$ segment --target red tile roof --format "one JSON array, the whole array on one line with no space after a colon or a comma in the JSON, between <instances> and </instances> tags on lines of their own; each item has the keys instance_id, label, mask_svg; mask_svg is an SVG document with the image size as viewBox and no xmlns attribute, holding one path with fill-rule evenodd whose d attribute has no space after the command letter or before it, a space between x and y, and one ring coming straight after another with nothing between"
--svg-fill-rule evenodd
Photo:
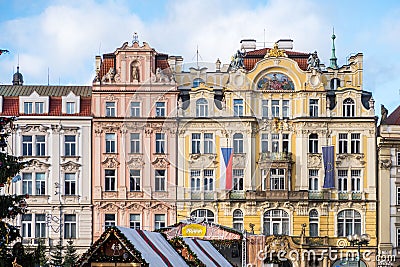
<instances>
[{"instance_id":1,"label":"red tile roof","mask_svg":"<svg viewBox=\"0 0 400 267\"><path fill-rule=\"evenodd\" d=\"M103 60L100 67L100 71L99 75L100 79L106 74L107 74L110 68L111 68L115 69L115 55L113 54L104 54L103 56Z\"/></svg>"},{"instance_id":2,"label":"red tile roof","mask_svg":"<svg viewBox=\"0 0 400 267\"><path fill-rule=\"evenodd\" d=\"M381 124L392 125L400 125L400 106L399 106L382 122L381 123Z\"/></svg>"}]
</instances>

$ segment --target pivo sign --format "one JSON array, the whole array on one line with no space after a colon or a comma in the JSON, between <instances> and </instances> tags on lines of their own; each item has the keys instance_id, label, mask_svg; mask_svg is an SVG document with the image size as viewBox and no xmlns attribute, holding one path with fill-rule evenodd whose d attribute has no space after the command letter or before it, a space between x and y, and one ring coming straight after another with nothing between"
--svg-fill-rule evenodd
<instances>
[{"instance_id":1,"label":"pivo sign","mask_svg":"<svg viewBox=\"0 0 400 267\"><path fill-rule=\"evenodd\" d=\"M199 237L201 238L205 236L206 232L206 226L205 226L198 224L190 224L183 227L182 228L182 236L185 237Z\"/></svg>"}]
</instances>

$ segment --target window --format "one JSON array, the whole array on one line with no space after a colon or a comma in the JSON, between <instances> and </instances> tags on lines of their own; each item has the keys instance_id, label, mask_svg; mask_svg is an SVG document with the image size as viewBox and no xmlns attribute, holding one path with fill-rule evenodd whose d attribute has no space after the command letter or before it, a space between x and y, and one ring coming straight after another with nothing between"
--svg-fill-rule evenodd
<instances>
[{"instance_id":1,"label":"window","mask_svg":"<svg viewBox=\"0 0 400 267\"><path fill-rule=\"evenodd\" d=\"M315 237L319 236L319 222L318 224L319 218L318 211L314 209L309 212L309 233L310 237Z\"/></svg>"},{"instance_id":2,"label":"window","mask_svg":"<svg viewBox=\"0 0 400 267\"><path fill-rule=\"evenodd\" d=\"M397 205L400 205L400 187L397 187Z\"/></svg>"},{"instance_id":3,"label":"window","mask_svg":"<svg viewBox=\"0 0 400 267\"><path fill-rule=\"evenodd\" d=\"M343 133L339 133L339 154L343 154L348 153L348 142L347 137L348 139L348 134Z\"/></svg>"},{"instance_id":4,"label":"window","mask_svg":"<svg viewBox=\"0 0 400 267\"><path fill-rule=\"evenodd\" d=\"M318 135L314 133L309 135L309 153L318 153Z\"/></svg>"},{"instance_id":5,"label":"window","mask_svg":"<svg viewBox=\"0 0 400 267\"><path fill-rule=\"evenodd\" d=\"M116 225L116 218L115 214L105 214L105 226L106 230L108 228Z\"/></svg>"},{"instance_id":6,"label":"window","mask_svg":"<svg viewBox=\"0 0 400 267\"><path fill-rule=\"evenodd\" d=\"M233 136L233 147L234 153L243 153L243 134L239 133L235 133Z\"/></svg>"},{"instance_id":7,"label":"window","mask_svg":"<svg viewBox=\"0 0 400 267\"><path fill-rule=\"evenodd\" d=\"M282 100L282 114L283 118L289 118L289 100Z\"/></svg>"},{"instance_id":8,"label":"window","mask_svg":"<svg viewBox=\"0 0 400 267\"><path fill-rule=\"evenodd\" d=\"M312 117L318 117L318 99L310 99L309 102L309 116Z\"/></svg>"},{"instance_id":9,"label":"window","mask_svg":"<svg viewBox=\"0 0 400 267\"><path fill-rule=\"evenodd\" d=\"M33 103L31 102L24 102L24 113L27 114L32 114L33 112Z\"/></svg>"},{"instance_id":10,"label":"window","mask_svg":"<svg viewBox=\"0 0 400 267\"><path fill-rule=\"evenodd\" d=\"M262 100L262 118L268 118L269 116L269 109L268 100Z\"/></svg>"},{"instance_id":11,"label":"window","mask_svg":"<svg viewBox=\"0 0 400 267\"><path fill-rule=\"evenodd\" d=\"M65 214L64 217L64 238L67 239L72 239L77 237L77 233L76 215L74 214Z\"/></svg>"},{"instance_id":12,"label":"window","mask_svg":"<svg viewBox=\"0 0 400 267\"><path fill-rule=\"evenodd\" d=\"M397 228L397 247L399 247L400 245L400 228Z\"/></svg>"},{"instance_id":13,"label":"window","mask_svg":"<svg viewBox=\"0 0 400 267\"><path fill-rule=\"evenodd\" d=\"M200 180L201 182L200 174L200 170L191 170L191 187L191 191L199 191L200 189Z\"/></svg>"},{"instance_id":14,"label":"window","mask_svg":"<svg viewBox=\"0 0 400 267\"><path fill-rule=\"evenodd\" d=\"M204 191L213 191L214 189L214 170L210 169L206 169L205 171L204 169Z\"/></svg>"},{"instance_id":15,"label":"window","mask_svg":"<svg viewBox=\"0 0 400 267\"><path fill-rule=\"evenodd\" d=\"M155 230L157 230L165 227L166 225L166 223L165 214L155 214Z\"/></svg>"},{"instance_id":16,"label":"window","mask_svg":"<svg viewBox=\"0 0 400 267\"><path fill-rule=\"evenodd\" d=\"M163 154L165 153L165 134L163 133L156 133L156 153Z\"/></svg>"},{"instance_id":17,"label":"window","mask_svg":"<svg viewBox=\"0 0 400 267\"><path fill-rule=\"evenodd\" d=\"M233 105L234 111L234 116L236 117L243 116L243 100L241 99L235 99L232 101L234 101Z\"/></svg>"},{"instance_id":18,"label":"window","mask_svg":"<svg viewBox=\"0 0 400 267\"><path fill-rule=\"evenodd\" d=\"M36 191L36 195L45 195L46 187L45 173L36 173L35 186Z\"/></svg>"},{"instance_id":19,"label":"window","mask_svg":"<svg viewBox=\"0 0 400 267\"><path fill-rule=\"evenodd\" d=\"M192 133L192 154L199 154L200 152L201 135L200 133Z\"/></svg>"},{"instance_id":20,"label":"window","mask_svg":"<svg viewBox=\"0 0 400 267\"><path fill-rule=\"evenodd\" d=\"M351 191L356 192L361 192L361 170L351 170Z\"/></svg>"},{"instance_id":21,"label":"window","mask_svg":"<svg viewBox=\"0 0 400 267\"><path fill-rule=\"evenodd\" d=\"M358 133L351 133L351 153L355 154L359 154L360 152L360 145L361 143L360 138L360 134Z\"/></svg>"},{"instance_id":22,"label":"window","mask_svg":"<svg viewBox=\"0 0 400 267\"><path fill-rule=\"evenodd\" d=\"M76 111L76 106L75 108L76 103L74 102L67 102L66 105L66 113L69 114L74 114L76 113L75 109Z\"/></svg>"},{"instance_id":23,"label":"window","mask_svg":"<svg viewBox=\"0 0 400 267\"><path fill-rule=\"evenodd\" d=\"M270 172L270 177L271 185L270 189L273 190L284 190L285 188L285 170L283 169L271 169Z\"/></svg>"},{"instance_id":24,"label":"window","mask_svg":"<svg viewBox=\"0 0 400 267\"><path fill-rule=\"evenodd\" d=\"M274 118L278 118L280 117L280 113L279 100L273 100L271 101L272 117Z\"/></svg>"},{"instance_id":25,"label":"window","mask_svg":"<svg viewBox=\"0 0 400 267\"><path fill-rule=\"evenodd\" d=\"M46 215L44 214L36 214L35 217L35 237L38 238L45 238L46 236Z\"/></svg>"},{"instance_id":26,"label":"window","mask_svg":"<svg viewBox=\"0 0 400 267\"><path fill-rule=\"evenodd\" d=\"M338 170L338 191L341 192L347 192L347 180L348 170Z\"/></svg>"},{"instance_id":27,"label":"window","mask_svg":"<svg viewBox=\"0 0 400 267\"><path fill-rule=\"evenodd\" d=\"M214 153L214 147L213 143L214 143L213 133L204 133L204 153L206 154L210 154Z\"/></svg>"},{"instance_id":28,"label":"window","mask_svg":"<svg viewBox=\"0 0 400 267\"><path fill-rule=\"evenodd\" d=\"M282 134L282 150L285 154L286 153L289 151L289 134Z\"/></svg>"},{"instance_id":29,"label":"window","mask_svg":"<svg viewBox=\"0 0 400 267\"><path fill-rule=\"evenodd\" d=\"M355 115L355 103L353 99L349 98L348 98L343 101L343 116L346 117L354 117Z\"/></svg>"},{"instance_id":30,"label":"window","mask_svg":"<svg viewBox=\"0 0 400 267\"><path fill-rule=\"evenodd\" d=\"M346 237L350 235L356 234L361 235L361 216L359 212L355 210L349 209L348 210L344 210L338 213L338 237Z\"/></svg>"},{"instance_id":31,"label":"window","mask_svg":"<svg viewBox=\"0 0 400 267\"><path fill-rule=\"evenodd\" d=\"M283 210L279 209L274 209L265 212L263 218L263 234L268 235L289 235L289 216L287 212Z\"/></svg>"},{"instance_id":32,"label":"window","mask_svg":"<svg viewBox=\"0 0 400 267\"><path fill-rule=\"evenodd\" d=\"M131 229L135 229L140 230L141 228L141 218L140 214L130 214L130 227Z\"/></svg>"},{"instance_id":33,"label":"window","mask_svg":"<svg viewBox=\"0 0 400 267\"><path fill-rule=\"evenodd\" d=\"M201 78L195 78L193 81L193 86L194 88L199 87L201 83L205 83L204 82Z\"/></svg>"},{"instance_id":34,"label":"window","mask_svg":"<svg viewBox=\"0 0 400 267\"><path fill-rule=\"evenodd\" d=\"M206 99L202 98L196 101L196 117L207 117L208 115L208 101Z\"/></svg>"},{"instance_id":35,"label":"window","mask_svg":"<svg viewBox=\"0 0 400 267\"><path fill-rule=\"evenodd\" d=\"M397 152L397 165L400 166L400 152Z\"/></svg>"},{"instance_id":36,"label":"window","mask_svg":"<svg viewBox=\"0 0 400 267\"><path fill-rule=\"evenodd\" d=\"M140 170L130 170L130 191L140 191L141 189L141 179Z\"/></svg>"},{"instance_id":37,"label":"window","mask_svg":"<svg viewBox=\"0 0 400 267\"><path fill-rule=\"evenodd\" d=\"M29 194L27 195L32 195L32 173L23 173L22 176L22 192L24 195Z\"/></svg>"},{"instance_id":38,"label":"window","mask_svg":"<svg viewBox=\"0 0 400 267\"><path fill-rule=\"evenodd\" d=\"M22 237L26 238L30 238L33 237L32 232L32 214L22 214Z\"/></svg>"},{"instance_id":39,"label":"window","mask_svg":"<svg viewBox=\"0 0 400 267\"><path fill-rule=\"evenodd\" d=\"M76 178L75 173L65 173L65 195L76 195L76 187L77 183L76 182Z\"/></svg>"},{"instance_id":40,"label":"window","mask_svg":"<svg viewBox=\"0 0 400 267\"><path fill-rule=\"evenodd\" d=\"M105 139L106 145L106 153L116 153L116 148L115 133L106 133Z\"/></svg>"},{"instance_id":41,"label":"window","mask_svg":"<svg viewBox=\"0 0 400 267\"><path fill-rule=\"evenodd\" d=\"M165 186L166 180L166 171L164 170L155 170L155 191L164 191L166 190Z\"/></svg>"},{"instance_id":42,"label":"window","mask_svg":"<svg viewBox=\"0 0 400 267\"><path fill-rule=\"evenodd\" d=\"M242 169L233 169L233 190L237 191L241 191L244 190L244 184L243 186L244 180L244 170Z\"/></svg>"},{"instance_id":43,"label":"window","mask_svg":"<svg viewBox=\"0 0 400 267\"><path fill-rule=\"evenodd\" d=\"M109 170L105 170L105 191L115 191L116 189L116 183L115 170L111 170L107 169Z\"/></svg>"},{"instance_id":44,"label":"window","mask_svg":"<svg viewBox=\"0 0 400 267\"><path fill-rule=\"evenodd\" d=\"M140 115L140 102L131 102L130 107L131 117L140 117L141 113Z\"/></svg>"},{"instance_id":45,"label":"window","mask_svg":"<svg viewBox=\"0 0 400 267\"><path fill-rule=\"evenodd\" d=\"M38 114L43 114L44 112L44 103L42 102L35 102L35 113Z\"/></svg>"},{"instance_id":46,"label":"window","mask_svg":"<svg viewBox=\"0 0 400 267\"><path fill-rule=\"evenodd\" d=\"M156 117L165 117L166 111L165 102L156 102Z\"/></svg>"},{"instance_id":47,"label":"window","mask_svg":"<svg viewBox=\"0 0 400 267\"><path fill-rule=\"evenodd\" d=\"M318 191L319 189L319 170L317 169L309 169L309 190L312 191Z\"/></svg>"},{"instance_id":48,"label":"window","mask_svg":"<svg viewBox=\"0 0 400 267\"><path fill-rule=\"evenodd\" d=\"M235 209L233 213L233 228L239 231L243 231L244 227L243 226L243 212L239 209Z\"/></svg>"},{"instance_id":49,"label":"window","mask_svg":"<svg viewBox=\"0 0 400 267\"><path fill-rule=\"evenodd\" d=\"M76 150L76 136L74 135L65 135L64 140L65 152L65 156L75 156L77 155Z\"/></svg>"},{"instance_id":50,"label":"window","mask_svg":"<svg viewBox=\"0 0 400 267\"><path fill-rule=\"evenodd\" d=\"M262 135L261 133L261 152L264 153L268 152L269 151L268 142L268 134L263 133Z\"/></svg>"},{"instance_id":51,"label":"window","mask_svg":"<svg viewBox=\"0 0 400 267\"><path fill-rule=\"evenodd\" d=\"M35 135L36 143L36 156L45 156L46 151L45 150L45 136L43 135L37 135L36 137Z\"/></svg>"},{"instance_id":52,"label":"window","mask_svg":"<svg viewBox=\"0 0 400 267\"><path fill-rule=\"evenodd\" d=\"M32 156L33 154L33 137L31 136L24 136L26 135L22 136L22 155L25 156Z\"/></svg>"},{"instance_id":53,"label":"window","mask_svg":"<svg viewBox=\"0 0 400 267\"><path fill-rule=\"evenodd\" d=\"M138 133L131 133L130 136L130 153L140 153L140 134Z\"/></svg>"},{"instance_id":54,"label":"window","mask_svg":"<svg viewBox=\"0 0 400 267\"><path fill-rule=\"evenodd\" d=\"M272 152L276 153L279 152L279 134L271 134L272 142Z\"/></svg>"},{"instance_id":55,"label":"window","mask_svg":"<svg viewBox=\"0 0 400 267\"><path fill-rule=\"evenodd\" d=\"M262 190L267 190L268 188L268 175L269 171L268 169L264 169L262 170L261 171L262 186Z\"/></svg>"},{"instance_id":56,"label":"window","mask_svg":"<svg viewBox=\"0 0 400 267\"><path fill-rule=\"evenodd\" d=\"M115 102L107 102L105 103L106 105L106 117L115 117L116 115L116 111Z\"/></svg>"},{"instance_id":57,"label":"window","mask_svg":"<svg viewBox=\"0 0 400 267\"><path fill-rule=\"evenodd\" d=\"M209 223L211 223L215 221L214 214L211 210L205 209L197 209L199 210L192 211L191 214L191 218L198 219L204 219L204 222Z\"/></svg>"}]
</instances>

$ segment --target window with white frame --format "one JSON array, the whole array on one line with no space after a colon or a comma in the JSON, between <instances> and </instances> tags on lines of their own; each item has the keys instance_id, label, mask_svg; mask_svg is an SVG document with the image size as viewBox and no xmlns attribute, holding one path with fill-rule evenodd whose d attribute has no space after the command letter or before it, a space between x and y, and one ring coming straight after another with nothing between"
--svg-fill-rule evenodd
<instances>
[{"instance_id":1,"label":"window with white frame","mask_svg":"<svg viewBox=\"0 0 400 267\"><path fill-rule=\"evenodd\" d=\"M272 209L274 210L269 210L264 213L263 220L263 234L266 235L289 235L289 215L286 211L279 209Z\"/></svg>"},{"instance_id":2,"label":"window with white frame","mask_svg":"<svg viewBox=\"0 0 400 267\"><path fill-rule=\"evenodd\" d=\"M319 236L319 215L317 210L313 209L309 212L309 236L311 237L315 237Z\"/></svg>"},{"instance_id":3,"label":"window with white frame","mask_svg":"<svg viewBox=\"0 0 400 267\"><path fill-rule=\"evenodd\" d=\"M155 170L155 191L166 191L166 170Z\"/></svg>"},{"instance_id":4,"label":"window with white frame","mask_svg":"<svg viewBox=\"0 0 400 267\"><path fill-rule=\"evenodd\" d=\"M213 133L204 133L204 153L206 154L210 154L214 153L214 138Z\"/></svg>"},{"instance_id":5,"label":"window with white frame","mask_svg":"<svg viewBox=\"0 0 400 267\"><path fill-rule=\"evenodd\" d=\"M130 191L140 191L141 189L141 171L136 169L131 169L130 172Z\"/></svg>"},{"instance_id":6,"label":"window with white frame","mask_svg":"<svg viewBox=\"0 0 400 267\"><path fill-rule=\"evenodd\" d=\"M166 107L165 102L156 102L156 117L165 117L166 115Z\"/></svg>"},{"instance_id":7,"label":"window with white frame","mask_svg":"<svg viewBox=\"0 0 400 267\"><path fill-rule=\"evenodd\" d=\"M106 133L105 135L106 153L116 153L116 134L114 133Z\"/></svg>"},{"instance_id":8,"label":"window with white frame","mask_svg":"<svg viewBox=\"0 0 400 267\"><path fill-rule=\"evenodd\" d=\"M32 173L22 173L22 193L25 195L32 195L32 190L33 184L32 177Z\"/></svg>"},{"instance_id":9,"label":"window with white frame","mask_svg":"<svg viewBox=\"0 0 400 267\"><path fill-rule=\"evenodd\" d=\"M276 153L279 152L279 134L271 134L272 141L271 145L272 143L272 152Z\"/></svg>"},{"instance_id":10,"label":"window with white frame","mask_svg":"<svg viewBox=\"0 0 400 267\"><path fill-rule=\"evenodd\" d=\"M400 187L397 187L397 205L400 205Z\"/></svg>"},{"instance_id":11,"label":"window with white frame","mask_svg":"<svg viewBox=\"0 0 400 267\"><path fill-rule=\"evenodd\" d=\"M198 154L200 153L201 139L201 134L199 133L192 133L192 154Z\"/></svg>"},{"instance_id":12,"label":"window with white frame","mask_svg":"<svg viewBox=\"0 0 400 267\"><path fill-rule=\"evenodd\" d=\"M77 224L76 215L74 214L65 214L64 217L64 238L67 239L73 239L77 238Z\"/></svg>"},{"instance_id":13,"label":"window with white frame","mask_svg":"<svg viewBox=\"0 0 400 267\"><path fill-rule=\"evenodd\" d=\"M140 230L141 228L141 215L139 214L130 214L130 227L131 229L135 229Z\"/></svg>"},{"instance_id":14,"label":"window with white frame","mask_svg":"<svg viewBox=\"0 0 400 267\"><path fill-rule=\"evenodd\" d=\"M76 112L76 103L74 102L66 102L66 114L75 114Z\"/></svg>"},{"instance_id":15,"label":"window with white frame","mask_svg":"<svg viewBox=\"0 0 400 267\"><path fill-rule=\"evenodd\" d=\"M279 100L272 100L271 103L271 113L273 114L271 114L273 118L279 118L280 116L280 105Z\"/></svg>"},{"instance_id":16,"label":"window with white frame","mask_svg":"<svg viewBox=\"0 0 400 267\"><path fill-rule=\"evenodd\" d=\"M76 141L76 136L74 135L65 135L64 138L64 155L67 156L76 156L77 154L77 149L76 151L77 146Z\"/></svg>"},{"instance_id":17,"label":"window with white frame","mask_svg":"<svg viewBox=\"0 0 400 267\"><path fill-rule=\"evenodd\" d=\"M397 166L400 166L400 152L397 152Z\"/></svg>"},{"instance_id":18,"label":"window with white frame","mask_svg":"<svg viewBox=\"0 0 400 267\"><path fill-rule=\"evenodd\" d=\"M34 195L45 195L46 193L46 182L45 173L36 173L35 178L35 190L36 194Z\"/></svg>"},{"instance_id":19,"label":"window with white frame","mask_svg":"<svg viewBox=\"0 0 400 267\"><path fill-rule=\"evenodd\" d=\"M348 188L347 184L348 180L348 170L338 170L338 191L341 192L347 192Z\"/></svg>"},{"instance_id":20,"label":"window with white frame","mask_svg":"<svg viewBox=\"0 0 400 267\"><path fill-rule=\"evenodd\" d=\"M318 135L314 133L309 135L309 151L307 152L312 153L318 153Z\"/></svg>"},{"instance_id":21,"label":"window with white frame","mask_svg":"<svg viewBox=\"0 0 400 267\"><path fill-rule=\"evenodd\" d=\"M29 135L23 135L22 138L22 155L25 156L32 156L33 154L33 136Z\"/></svg>"},{"instance_id":22,"label":"window with white frame","mask_svg":"<svg viewBox=\"0 0 400 267\"><path fill-rule=\"evenodd\" d=\"M351 133L351 153L355 154L359 154L360 152L361 141L360 138L360 133Z\"/></svg>"},{"instance_id":23,"label":"window with white frame","mask_svg":"<svg viewBox=\"0 0 400 267\"><path fill-rule=\"evenodd\" d=\"M46 193L46 178L45 173L41 173L37 172L39 173L22 173L22 192L23 194L34 195L45 195Z\"/></svg>"},{"instance_id":24,"label":"window with white frame","mask_svg":"<svg viewBox=\"0 0 400 267\"><path fill-rule=\"evenodd\" d=\"M163 133L156 133L156 153L160 154L164 154L165 152L165 134Z\"/></svg>"},{"instance_id":25,"label":"window with white frame","mask_svg":"<svg viewBox=\"0 0 400 267\"><path fill-rule=\"evenodd\" d=\"M348 153L348 134L344 133L339 133L339 154L344 154Z\"/></svg>"},{"instance_id":26,"label":"window with white frame","mask_svg":"<svg viewBox=\"0 0 400 267\"><path fill-rule=\"evenodd\" d=\"M200 186L201 180L201 175L200 177L201 171L199 170L192 170L190 171L191 185L191 191L200 191L201 185Z\"/></svg>"},{"instance_id":27,"label":"window with white frame","mask_svg":"<svg viewBox=\"0 0 400 267\"><path fill-rule=\"evenodd\" d=\"M282 100L282 114L283 118L289 118L290 109L289 108L289 100Z\"/></svg>"},{"instance_id":28,"label":"window with white frame","mask_svg":"<svg viewBox=\"0 0 400 267\"><path fill-rule=\"evenodd\" d=\"M309 116L312 117L318 117L318 112L319 106L318 101L319 103L318 99L309 99Z\"/></svg>"},{"instance_id":29,"label":"window with white frame","mask_svg":"<svg viewBox=\"0 0 400 267\"><path fill-rule=\"evenodd\" d=\"M352 209L348 209L342 211L338 213L337 218L338 227L337 225L338 233L338 237L347 237L347 236L356 234L361 235L361 214L357 211Z\"/></svg>"},{"instance_id":30,"label":"window with white frame","mask_svg":"<svg viewBox=\"0 0 400 267\"><path fill-rule=\"evenodd\" d=\"M397 247L400 247L400 228L397 228Z\"/></svg>"},{"instance_id":31,"label":"window with white frame","mask_svg":"<svg viewBox=\"0 0 400 267\"><path fill-rule=\"evenodd\" d=\"M165 227L166 225L166 218L165 214L155 214L154 220L155 230L157 230Z\"/></svg>"},{"instance_id":32,"label":"window with white frame","mask_svg":"<svg viewBox=\"0 0 400 267\"><path fill-rule=\"evenodd\" d=\"M285 153L289 152L289 134L282 134L282 151Z\"/></svg>"},{"instance_id":33,"label":"window with white frame","mask_svg":"<svg viewBox=\"0 0 400 267\"><path fill-rule=\"evenodd\" d=\"M35 136L36 146L36 156L45 156L46 154L46 148L45 135L37 135Z\"/></svg>"},{"instance_id":34,"label":"window with white frame","mask_svg":"<svg viewBox=\"0 0 400 267\"><path fill-rule=\"evenodd\" d=\"M77 193L77 187L76 174L74 173L65 173L64 176L64 190L65 195L76 195Z\"/></svg>"},{"instance_id":35,"label":"window with white frame","mask_svg":"<svg viewBox=\"0 0 400 267\"><path fill-rule=\"evenodd\" d=\"M237 154L238 153L244 153L243 142L243 134L239 133L235 133L233 136L233 152Z\"/></svg>"},{"instance_id":36,"label":"window with white frame","mask_svg":"<svg viewBox=\"0 0 400 267\"><path fill-rule=\"evenodd\" d=\"M270 169L270 189L273 190L284 190L285 188L285 170L280 168L272 168L274 169Z\"/></svg>"},{"instance_id":37,"label":"window with white frame","mask_svg":"<svg viewBox=\"0 0 400 267\"><path fill-rule=\"evenodd\" d=\"M106 169L105 172L105 191L116 191L116 179L115 170L113 169Z\"/></svg>"},{"instance_id":38,"label":"window with white frame","mask_svg":"<svg viewBox=\"0 0 400 267\"><path fill-rule=\"evenodd\" d=\"M131 117L139 117L141 116L140 107L140 102L132 101L130 104L130 113Z\"/></svg>"},{"instance_id":39,"label":"window with white frame","mask_svg":"<svg viewBox=\"0 0 400 267\"><path fill-rule=\"evenodd\" d=\"M114 214L106 214L104 215L105 221L104 219L105 225L106 230L108 228L116 225L116 215Z\"/></svg>"},{"instance_id":40,"label":"window with white frame","mask_svg":"<svg viewBox=\"0 0 400 267\"><path fill-rule=\"evenodd\" d=\"M31 238L33 237L32 226L33 222L32 221L32 214L22 214L21 223L21 234L23 238Z\"/></svg>"},{"instance_id":41,"label":"window with white frame","mask_svg":"<svg viewBox=\"0 0 400 267\"><path fill-rule=\"evenodd\" d=\"M317 169L309 169L309 190L312 191L318 191L319 189L319 170Z\"/></svg>"},{"instance_id":42,"label":"window with white frame","mask_svg":"<svg viewBox=\"0 0 400 267\"><path fill-rule=\"evenodd\" d=\"M204 187L204 191L213 191L214 189L214 170L212 169L207 169L203 170Z\"/></svg>"},{"instance_id":43,"label":"window with white frame","mask_svg":"<svg viewBox=\"0 0 400 267\"><path fill-rule=\"evenodd\" d=\"M268 144L269 142L268 138L268 134L266 133L262 133L261 136L261 152L264 153L268 152L269 150Z\"/></svg>"},{"instance_id":44,"label":"window with white frame","mask_svg":"<svg viewBox=\"0 0 400 267\"><path fill-rule=\"evenodd\" d=\"M140 153L140 133L131 133L130 136L130 153Z\"/></svg>"},{"instance_id":45,"label":"window with white frame","mask_svg":"<svg viewBox=\"0 0 400 267\"><path fill-rule=\"evenodd\" d=\"M192 133L191 138L191 153L194 154L198 154L202 153L206 154L210 154L214 153L214 137L213 133L204 133L203 135L200 133Z\"/></svg>"},{"instance_id":46,"label":"window with white frame","mask_svg":"<svg viewBox=\"0 0 400 267\"><path fill-rule=\"evenodd\" d=\"M269 118L269 104L268 100L262 100L262 118Z\"/></svg>"},{"instance_id":47,"label":"window with white frame","mask_svg":"<svg viewBox=\"0 0 400 267\"><path fill-rule=\"evenodd\" d=\"M351 191L356 192L361 192L361 170L351 170Z\"/></svg>"},{"instance_id":48,"label":"window with white frame","mask_svg":"<svg viewBox=\"0 0 400 267\"><path fill-rule=\"evenodd\" d=\"M24 102L23 108L24 114L33 114L33 103L31 102Z\"/></svg>"},{"instance_id":49,"label":"window with white frame","mask_svg":"<svg viewBox=\"0 0 400 267\"><path fill-rule=\"evenodd\" d=\"M262 169L261 172L262 191L263 189L264 191L268 189L268 185L269 173L269 169Z\"/></svg>"},{"instance_id":50,"label":"window with white frame","mask_svg":"<svg viewBox=\"0 0 400 267\"><path fill-rule=\"evenodd\" d=\"M35 102L35 113L38 114L43 114L44 112L44 102Z\"/></svg>"},{"instance_id":51,"label":"window with white frame","mask_svg":"<svg viewBox=\"0 0 400 267\"><path fill-rule=\"evenodd\" d=\"M237 209L233 211L233 228L241 232L244 230L243 214L242 210L238 209Z\"/></svg>"},{"instance_id":52,"label":"window with white frame","mask_svg":"<svg viewBox=\"0 0 400 267\"><path fill-rule=\"evenodd\" d=\"M244 190L244 170L242 169L233 169L232 173L233 175L233 190L237 191L241 191Z\"/></svg>"},{"instance_id":53,"label":"window with white frame","mask_svg":"<svg viewBox=\"0 0 400 267\"><path fill-rule=\"evenodd\" d=\"M243 111L244 107L243 103L243 99L234 99L233 102L234 116L236 117L243 116Z\"/></svg>"},{"instance_id":54,"label":"window with white frame","mask_svg":"<svg viewBox=\"0 0 400 267\"><path fill-rule=\"evenodd\" d=\"M62 113L67 114L75 114L79 113L80 109L80 96L78 95L76 95L71 91L68 95L64 96L62 96Z\"/></svg>"},{"instance_id":55,"label":"window with white frame","mask_svg":"<svg viewBox=\"0 0 400 267\"><path fill-rule=\"evenodd\" d=\"M196 117L207 117L208 115L208 101L206 99L202 98L196 101Z\"/></svg>"},{"instance_id":56,"label":"window with white frame","mask_svg":"<svg viewBox=\"0 0 400 267\"><path fill-rule=\"evenodd\" d=\"M35 214L35 237L38 238L45 238L46 236L46 227L47 229L46 220L46 215L44 214Z\"/></svg>"},{"instance_id":57,"label":"window with white frame","mask_svg":"<svg viewBox=\"0 0 400 267\"><path fill-rule=\"evenodd\" d=\"M27 96L19 96L19 111L20 113L29 114L43 114L48 112L48 110L49 96L40 96L35 90L31 95Z\"/></svg>"},{"instance_id":58,"label":"window with white frame","mask_svg":"<svg viewBox=\"0 0 400 267\"><path fill-rule=\"evenodd\" d=\"M212 223L215 222L215 218L214 214L211 210L205 209L198 209L196 210L191 212L190 217L196 219L204 219L204 222L208 223Z\"/></svg>"},{"instance_id":59,"label":"window with white frame","mask_svg":"<svg viewBox=\"0 0 400 267\"><path fill-rule=\"evenodd\" d=\"M45 135L23 135L22 138L22 155L25 156L34 156L32 155L39 156L45 156L46 154L46 146ZM34 147L33 143L34 144L36 145Z\"/></svg>"},{"instance_id":60,"label":"window with white frame","mask_svg":"<svg viewBox=\"0 0 400 267\"><path fill-rule=\"evenodd\" d=\"M114 102L110 102L108 101L105 103L106 107L106 117L115 117L116 115L116 103Z\"/></svg>"},{"instance_id":61,"label":"window with white frame","mask_svg":"<svg viewBox=\"0 0 400 267\"><path fill-rule=\"evenodd\" d=\"M343 101L343 116L346 117L354 117L355 115L355 103L353 99L349 98L348 98Z\"/></svg>"}]
</instances>

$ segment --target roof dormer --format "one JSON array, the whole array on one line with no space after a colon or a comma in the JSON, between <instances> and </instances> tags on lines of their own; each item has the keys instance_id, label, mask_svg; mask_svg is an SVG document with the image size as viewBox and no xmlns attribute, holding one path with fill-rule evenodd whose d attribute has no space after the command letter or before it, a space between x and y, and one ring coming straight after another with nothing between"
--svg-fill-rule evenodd
<instances>
[{"instance_id":1,"label":"roof dormer","mask_svg":"<svg viewBox=\"0 0 400 267\"><path fill-rule=\"evenodd\" d=\"M35 91L29 96L20 96L19 99L19 113L24 114L44 114L49 112L49 97L47 96L41 96Z\"/></svg>"},{"instance_id":2,"label":"roof dormer","mask_svg":"<svg viewBox=\"0 0 400 267\"><path fill-rule=\"evenodd\" d=\"M66 96L62 96L62 113L65 114L76 114L80 112L80 96L78 95L79 96L75 95L72 91Z\"/></svg>"}]
</instances>

